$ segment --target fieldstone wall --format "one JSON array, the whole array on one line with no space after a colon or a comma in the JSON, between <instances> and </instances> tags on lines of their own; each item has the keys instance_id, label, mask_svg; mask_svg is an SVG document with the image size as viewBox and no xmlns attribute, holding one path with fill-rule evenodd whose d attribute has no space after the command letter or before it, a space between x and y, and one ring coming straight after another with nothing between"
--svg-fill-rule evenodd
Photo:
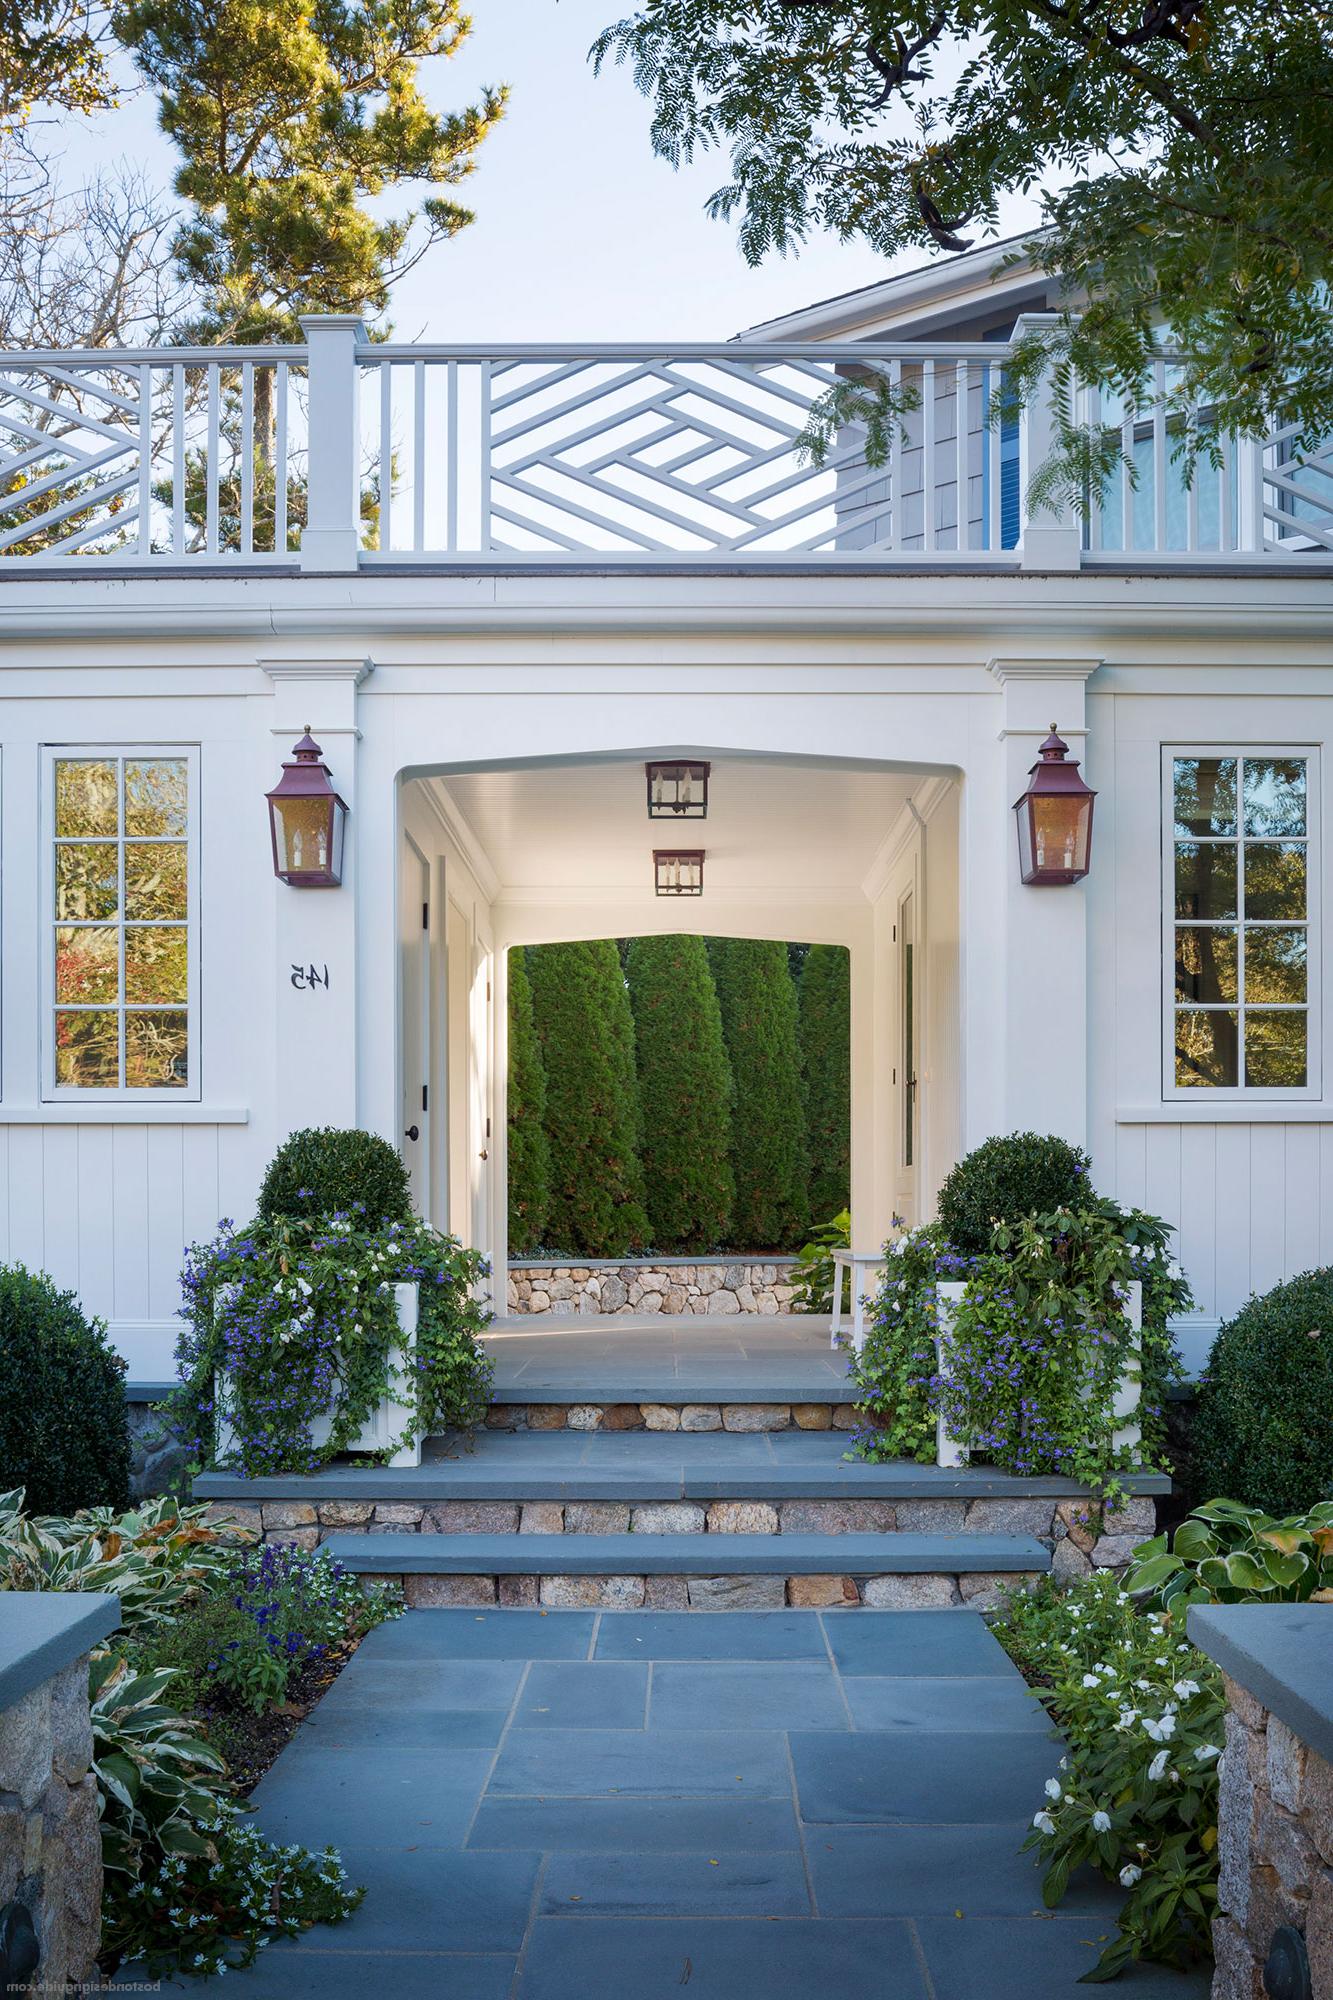
<instances>
[{"instance_id":1,"label":"fieldstone wall","mask_svg":"<svg viewBox=\"0 0 1333 2000\"><path fill-rule=\"evenodd\" d=\"M29 1910L42 1949L34 1990L56 1994L93 1975L99 1941L102 1874L97 1785L91 1770L93 1748L88 1699L88 1659L86 1655L25 1694L0 1714L0 1907L16 1900Z\"/></svg>"},{"instance_id":2,"label":"fieldstone wall","mask_svg":"<svg viewBox=\"0 0 1333 2000\"><path fill-rule=\"evenodd\" d=\"M507 1284L507 1310L509 1314L548 1313L557 1316L667 1313L727 1316L742 1313L774 1316L792 1311L792 1259L701 1263L633 1261L611 1264L512 1265Z\"/></svg>"},{"instance_id":3,"label":"fieldstone wall","mask_svg":"<svg viewBox=\"0 0 1333 2000\"><path fill-rule=\"evenodd\" d=\"M1228 1706L1219 1803L1219 1913L1214 1922L1216 1965L1212 2000L1266 2000L1264 1968L1276 1929L1288 1925L1304 1935L1309 1962L1313 2000L1333 2000L1333 1767L1237 1682L1224 1677Z\"/></svg>"},{"instance_id":4,"label":"fieldstone wall","mask_svg":"<svg viewBox=\"0 0 1333 2000\"><path fill-rule=\"evenodd\" d=\"M589 1404L494 1404L488 1411L486 1421L488 1429L545 1431L569 1428L580 1432L629 1430L760 1433L795 1428L810 1430L858 1430L863 1419L852 1404L667 1404L659 1403Z\"/></svg>"}]
</instances>

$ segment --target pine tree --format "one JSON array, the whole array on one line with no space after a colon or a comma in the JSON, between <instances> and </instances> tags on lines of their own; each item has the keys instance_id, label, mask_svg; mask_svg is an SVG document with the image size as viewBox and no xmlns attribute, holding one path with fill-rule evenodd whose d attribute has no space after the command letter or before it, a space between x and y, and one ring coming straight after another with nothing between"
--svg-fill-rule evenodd
<instances>
[{"instance_id":1,"label":"pine tree","mask_svg":"<svg viewBox=\"0 0 1333 2000\"><path fill-rule=\"evenodd\" d=\"M526 1256L539 1248L544 1239L550 1205L550 1147L545 1127L546 1081L534 1019L532 994L522 947L509 951L508 1023L509 1027L508 1135L508 1234L510 1255Z\"/></svg>"},{"instance_id":2,"label":"pine tree","mask_svg":"<svg viewBox=\"0 0 1333 2000\"><path fill-rule=\"evenodd\" d=\"M789 972L786 946L778 941L712 940L709 947L721 1008L725 1042L733 1074L732 1165L735 1184L732 1241L746 1250L787 1249L800 1241L808 1225L808 1153L801 1077L796 991Z\"/></svg>"},{"instance_id":3,"label":"pine tree","mask_svg":"<svg viewBox=\"0 0 1333 2000\"><path fill-rule=\"evenodd\" d=\"M799 986L799 1026L805 1085L810 1162L809 1202L811 1218L816 1224L828 1221L850 1205L850 958L844 947L815 944L807 952Z\"/></svg>"},{"instance_id":4,"label":"pine tree","mask_svg":"<svg viewBox=\"0 0 1333 2000\"><path fill-rule=\"evenodd\" d=\"M563 1253L587 1256L619 1256L643 1247L647 1237L643 1176L639 1153L640 1119L632 1018L616 945L609 939L535 947L528 956L535 1022L546 1076L546 1130L549 1142L551 1199L546 1234Z\"/></svg>"},{"instance_id":5,"label":"pine tree","mask_svg":"<svg viewBox=\"0 0 1333 2000\"><path fill-rule=\"evenodd\" d=\"M730 1162L731 1080L723 1039L720 1010L704 942L699 937L676 935L632 939L628 951L628 984L634 1019L644 1137L642 1152L651 1243L661 1252L711 1250L728 1239L734 1188Z\"/></svg>"}]
</instances>

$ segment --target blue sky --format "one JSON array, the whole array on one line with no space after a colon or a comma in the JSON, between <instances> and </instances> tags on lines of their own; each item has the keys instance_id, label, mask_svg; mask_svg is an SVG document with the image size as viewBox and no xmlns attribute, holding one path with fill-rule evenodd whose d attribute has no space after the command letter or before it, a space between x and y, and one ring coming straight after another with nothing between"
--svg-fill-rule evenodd
<instances>
[{"instance_id":1,"label":"blue sky","mask_svg":"<svg viewBox=\"0 0 1333 2000\"><path fill-rule=\"evenodd\" d=\"M622 70L594 78L585 54L595 36L631 0L473 0L475 34L459 58L430 65L424 79L432 101L458 105L484 81L507 82L512 89L508 118L482 149L481 164L461 195L478 214L472 228L437 249L396 289L393 316L397 338L454 341L714 339L817 299L873 282L891 267L863 246L821 239L800 255L750 271L737 251L733 229L704 215L703 201L727 175L724 155L677 174L651 153L648 106ZM96 158L135 158L163 185L170 184L175 155L156 130L154 101L146 93L68 136L67 171L72 178ZM1005 219L1007 233L1023 226L1031 214L1017 207ZM923 255L913 250L900 263L919 264Z\"/></svg>"}]
</instances>

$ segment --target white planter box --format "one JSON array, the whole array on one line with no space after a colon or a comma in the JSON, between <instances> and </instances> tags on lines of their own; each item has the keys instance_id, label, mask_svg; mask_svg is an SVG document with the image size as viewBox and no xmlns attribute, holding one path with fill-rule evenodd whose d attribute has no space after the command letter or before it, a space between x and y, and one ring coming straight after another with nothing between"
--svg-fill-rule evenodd
<instances>
[{"instance_id":1,"label":"white planter box","mask_svg":"<svg viewBox=\"0 0 1333 2000\"><path fill-rule=\"evenodd\" d=\"M390 1347L389 1358L392 1382L398 1386L399 1396L387 1395L346 1449L355 1452L383 1452L405 1433L412 1417L410 1403L399 1399L409 1386L407 1372L414 1364L418 1314L418 1286L411 1282L394 1286L396 1315L401 1338ZM228 1416L231 1401L230 1380L224 1370L215 1379L218 1460L228 1457L234 1445L234 1432ZM419 1436L395 1450L386 1463L395 1468L420 1466L421 1441ZM326 1443L331 1433L336 1412L330 1412L315 1419L311 1425L311 1441L318 1447Z\"/></svg>"},{"instance_id":2,"label":"white planter box","mask_svg":"<svg viewBox=\"0 0 1333 2000\"><path fill-rule=\"evenodd\" d=\"M1141 1394L1141 1362L1142 1288L1140 1281L1132 1281L1128 1288L1123 1314L1134 1334L1114 1400L1113 1413L1120 1422L1113 1436L1114 1446L1133 1448L1140 1444L1141 1432L1138 1417ZM937 1374L945 1374L942 1335L947 1330L953 1312L965 1293L965 1282L949 1281L937 1285L938 1308L935 1347ZM949 1468L965 1465L971 1457L968 1449L948 1432L942 1412L937 1421L936 1465Z\"/></svg>"}]
</instances>

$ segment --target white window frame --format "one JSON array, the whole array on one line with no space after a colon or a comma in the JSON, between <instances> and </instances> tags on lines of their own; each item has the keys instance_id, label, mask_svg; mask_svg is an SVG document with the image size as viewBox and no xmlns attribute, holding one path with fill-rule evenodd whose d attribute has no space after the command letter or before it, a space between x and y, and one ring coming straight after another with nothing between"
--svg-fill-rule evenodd
<instances>
[{"instance_id":1,"label":"white window frame","mask_svg":"<svg viewBox=\"0 0 1333 2000\"><path fill-rule=\"evenodd\" d=\"M201 1100L200 1044L200 799L198 746L173 743L100 743L46 743L42 749L42 842L40 936L42 1015L42 1102L83 1102L90 1106L115 1104L196 1103ZM79 1087L57 1084L55 1077L55 971L56 894L55 765L60 761L79 759L151 760L175 758L187 764L188 802L186 838L187 866L187 1043L188 1083L182 1087ZM116 925L124 927L123 901ZM124 1012L124 998L115 1004Z\"/></svg>"},{"instance_id":2,"label":"white window frame","mask_svg":"<svg viewBox=\"0 0 1333 2000\"><path fill-rule=\"evenodd\" d=\"M1162 744L1160 827L1161 853L1161 1000L1162 1101L1200 1105L1231 1103L1302 1102L1322 1098L1323 999L1322 994L1322 876L1321 819L1322 787L1319 746L1308 743L1240 743L1231 741ZM1284 1087L1177 1085L1175 1073L1175 854L1174 763L1179 758L1300 758L1306 763L1306 867L1307 871L1306 952L1307 1081L1304 1087ZM1240 1005L1240 1073L1243 1078L1244 1020ZM1237 910L1238 955L1243 956L1243 919ZM1241 816L1239 842L1245 839Z\"/></svg>"}]
</instances>

